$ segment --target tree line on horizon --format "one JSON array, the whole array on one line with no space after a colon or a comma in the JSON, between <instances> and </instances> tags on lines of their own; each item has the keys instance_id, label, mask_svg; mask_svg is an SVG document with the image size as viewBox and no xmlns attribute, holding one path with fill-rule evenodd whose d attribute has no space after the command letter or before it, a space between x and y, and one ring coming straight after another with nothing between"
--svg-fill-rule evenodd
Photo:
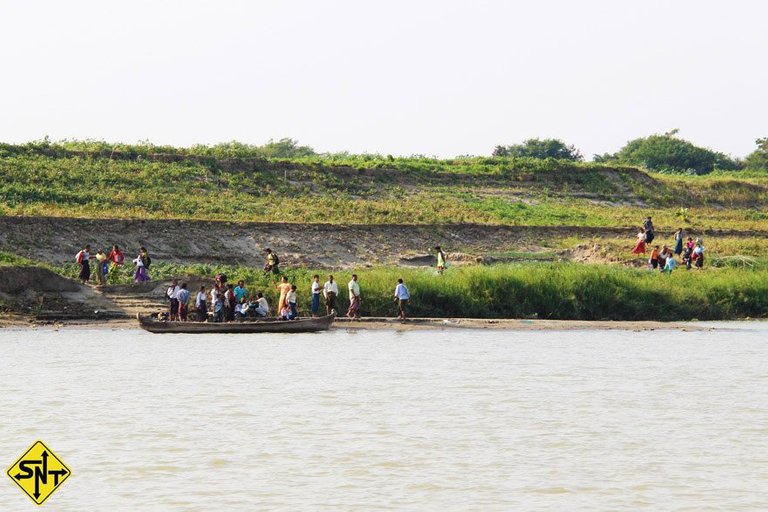
<instances>
[{"instance_id":1,"label":"tree line on horizon","mask_svg":"<svg viewBox=\"0 0 768 512\"><path fill-rule=\"evenodd\" d=\"M694 144L679 137L677 129L663 134L656 134L631 140L617 152L593 156L593 161L597 163L636 166L657 172L670 173L707 174L715 170L726 171L747 170L768 171L768 137L756 139L757 148L742 160ZM348 152L317 153L311 146L302 145L292 138L271 139L264 145L252 145L234 141L210 146L201 144L185 148L155 145L148 141L141 141L136 145L108 143L104 141L86 140L66 140L53 142L46 138L23 145L0 144L0 156L16 153L18 149L31 150L62 149L66 151L111 155L117 153L164 154L235 158L251 157L264 158L345 157L355 156ZM582 153L573 145L568 145L560 139L548 138L544 139L532 138L517 144L495 146L491 157L514 158L551 159L578 162L585 161ZM391 155L370 154L370 159L395 160ZM409 158L428 158L423 155L413 155Z\"/></svg>"},{"instance_id":2,"label":"tree line on horizon","mask_svg":"<svg viewBox=\"0 0 768 512\"><path fill-rule=\"evenodd\" d=\"M673 130L664 134L657 134L632 140L617 152L592 156L595 163L610 163L637 166L658 172L706 174L715 170L732 171L744 169L768 171L768 137L756 140L757 148L743 160L735 159L722 153L698 146L677 136L679 130ZM552 158L574 161L583 161L583 155L575 146L566 144L558 139L543 139L533 138L516 145L504 146L496 146L492 156L507 157Z\"/></svg>"}]
</instances>

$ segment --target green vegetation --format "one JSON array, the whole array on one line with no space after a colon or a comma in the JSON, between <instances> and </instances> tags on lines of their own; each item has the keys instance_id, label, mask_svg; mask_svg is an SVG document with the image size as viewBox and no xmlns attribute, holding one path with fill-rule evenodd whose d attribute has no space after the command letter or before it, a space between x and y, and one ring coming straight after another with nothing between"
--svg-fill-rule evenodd
<instances>
[{"instance_id":1,"label":"green vegetation","mask_svg":"<svg viewBox=\"0 0 768 512\"><path fill-rule=\"evenodd\" d=\"M735 170L740 168L740 164L732 159L721 153L697 146L676 136L677 130L662 135L653 135L648 137L635 139L627 143L620 151L613 155L595 155L595 161L606 163L614 162L626 165L634 165L661 172L683 172L697 174L707 174L716 169L727 170Z\"/></svg>"},{"instance_id":2,"label":"green vegetation","mask_svg":"<svg viewBox=\"0 0 768 512\"><path fill-rule=\"evenodd\" d=\"M756 140L758 147L754 152L747 156L744 162L745 168L753 170L768 171L768 137L767 137Z\"/></svg>"},{"instance_id":3,"label":"green vegetation","mask_svg":"<svg viewBox=\"0 0 768 512\"><path fill-rule=\"evenodd\" d=\"M670 275L652 271L605 265L583 265L567 263L527 263L472 267L450 268L442 277L430 269L376 268L363 271L357 270L363 295L362 309L365 316L396 316L392 296L397 279L403 277L413 297L411 310L414 316L431 317L522 318L597 320L709 320L768 316L768 265L752 259L752 264L724 264L722 268L709 268L702 271L678 269ZM180 266L157 263L152 266L152 276L155 280L181 276L197 276L209 279L217 273L225 273L232 280L244 279L250 292L263 291L272 306L277 302L276 279L256 268L203 265ZM327 272L304 269L290 269L284 274L298 287L301 311L308 312L310 305L309 291L312 274L319 273L326 280ZM348 304L345 289L353 271L333 273L341 289L339 308L343 314ZM77 266L69 265L58 270L69 277L77 277ZM125 269L120 280L128 283L131 275Z\"/></svg>"},{"instance_id":4,"label":"green vegetation","mask_svg":"<svg viewBox=\"0 0 768 512\"><path fill-rule=\"evenodd\" d=\"M734 229L758 229L767 225L765 206L768 202L768 174L757 171L717 172L704 176L648 174L630 167L549 159L505 157L472 157L441 160L421 157L398 158L373 155L317 155L289 140L258 147L236 144L182 148L114 145L98 142L40 142L21 145L0 145L0 215L45 215L74 217L171 218L277 222L384 223L421 224L444 223L472 223L522 225L545 225L630 226L650 212L663 225L677 225L681 220L673 212L687 208L688 227L706 229L724 226ZM291 158L264 158L265 151L276 151L275 145Z\"/></svg>"},{"instance_id":5,"label":"green vegetation","mask_svg":"<svg viewBox=\"0 0 768 512\"><path fill-rule=\"evenodd\" d=\"M579 161L583 160L582 154L573 145L569 146L557 139L546 139L542 140L535 138L526 140L521 144L506 146L496 146L493 152L493 156L498 157L523 157L541 159L553 158L562 160Z\"/></svg>"}]
</instances>

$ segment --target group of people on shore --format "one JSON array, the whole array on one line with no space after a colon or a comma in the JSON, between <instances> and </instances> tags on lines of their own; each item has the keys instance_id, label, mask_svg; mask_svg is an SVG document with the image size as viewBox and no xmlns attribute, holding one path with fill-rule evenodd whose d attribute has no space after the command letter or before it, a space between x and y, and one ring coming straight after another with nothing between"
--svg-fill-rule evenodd
<instances>
[{"instance_id":1,"label":"group of people on shore","mask_svg":"<svg viewBox=\"0 0 768 512\"><path fill-rule=\"evenodd\" d=\"M125 264L125 256L117 244L113 245L111 250L108 254L102 250L97 250L95 254L92 251L90 244L86 244L75 256L75 260L80 268L78 276L82 283L85 284L92 278L91 260L96 260L95 275L97 281L99 285L106 285L111 276L115 276ZM137 257L132 260L135 266L134 277L135 282L140 282L149 281L150 277L148 271L151 265L151 259L146 248L142 246L139 250Z\"/></svg>"},{"instance_id":2,"label":"group of people on shore","mask_svg":"<svg viewBox=\"0 0 768 512\"><path fill-rule=\"evenodd\" d=\"M689 269L693 268L703 269L705 248L701 238L694 239L689 236L686 241L682 228L678 228L674 235L674 248L664 245L650 245L655 238L655 230L650 216L646 218L637 236L637 241L632 251L633 254L646 254L648 248L652 247L648 261L648 269L653 270L659 270L670 274L678 265L675 258L679 257L682 265Z\"/></svg>"},{"instance_id":3,"label":"group of people on shore","mask_svg":"<svg viewBox=\"0 0 768 512\"><path fill-rule=\"evenodd\" d=\"M239 280L236 286L229 282L225 274L217 274L209 294L204 285L200 286L193 303L187 283L179 283L179 279L174 279L166 291L169 307L167 318L172 321L190 321L190 302L194 308L194 320L199 321L224 322L247 318L263 318L270 315L270 307L263 293L259 292L252 296L246 288L243 280ZM337 300L339 293L339 287L333 275L328 275L328 280L321 286L319 274L315 274L310 287L311 299L310 313L312 317L320 316L321 296L324 302L326 315L337 314ZM281 320L291 321L299 317L297 285L289 283L288 276L282 275L276 290L280 294L274 315ZM353 274L347 286L350 304L346 314L349 318L360 319L361 291L357 274ZM394 294L394 300L398 307L398 316L401 321L406 321L406 310L410 300L410 294L402 279L398 279Z\"/></svg>"}]
</instances>

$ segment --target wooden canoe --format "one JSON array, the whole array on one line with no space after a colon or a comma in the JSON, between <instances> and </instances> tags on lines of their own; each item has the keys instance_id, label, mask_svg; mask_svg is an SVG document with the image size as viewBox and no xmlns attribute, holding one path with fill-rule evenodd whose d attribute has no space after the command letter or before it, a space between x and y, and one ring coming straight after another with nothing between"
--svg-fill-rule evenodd
<instances>
[{"instance_id":1,"label":"wooden canoe","mask_svg":"<svg viewBox=\"0 0 768 512\"><path fill-rule=\"evenodd\" d=\"M137 319L141 328L153 333L220 333L224 334L245 333L300 333L324 331L330 329L336 315L311 318L300 318L287 321L274 319L254 320L247 320L217 323L211 322L192 322L164 321L155 319L137 314Z\"/></svg>"}]
</instances>

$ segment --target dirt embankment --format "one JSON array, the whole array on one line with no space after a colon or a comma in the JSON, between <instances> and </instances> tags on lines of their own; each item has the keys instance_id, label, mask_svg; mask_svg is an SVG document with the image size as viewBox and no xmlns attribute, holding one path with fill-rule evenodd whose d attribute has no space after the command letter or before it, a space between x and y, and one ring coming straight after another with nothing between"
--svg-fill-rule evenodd
<instances>
[{"instance_id":1,"label":"dirt embankment","mask_svg":"<svg viewBox=\"0 0 768 512\"><path fill-rule=\"evenodd\" d=\"M429 247L441 245L455 261L478 263L501 261L497 255L510 252L545 252L553 239L576 236L586 242L595 237L632 240L635 234L632 228L549 227L503 226L464 224L426 225L350 225L251 223L173 220L153 220L87 219L40 217L0 217L0 250L56 264L74 262L75 254L87 242L94 248L108 249L115 243L125 249L126 257L133 258L139 246L146 246L155 261L183 263L219 263L261 266L264 260L263 248L272 247L285 265L335 269L387 264L424 264L431 261L427 256ZM702 235L739 235L724 231L702 233ZM768 233L749 233L748 236L764 236Z\"/></svg>"},{"instance_id":2,"label":"dirt embankment","mask_svg":"<svg viewBox=\"0 0 768 512\"><path fill-rule=\"evenodd\" d=\"M89 286L84 286L72 280L64 278L47 269L36 267L20 267L8 266L0 268L0 309L9 315L16 314L39 320L54 319L79 319L83 318L100 319L121 317L125 314L110 300Z\"/></svg>"}]
</instances>

